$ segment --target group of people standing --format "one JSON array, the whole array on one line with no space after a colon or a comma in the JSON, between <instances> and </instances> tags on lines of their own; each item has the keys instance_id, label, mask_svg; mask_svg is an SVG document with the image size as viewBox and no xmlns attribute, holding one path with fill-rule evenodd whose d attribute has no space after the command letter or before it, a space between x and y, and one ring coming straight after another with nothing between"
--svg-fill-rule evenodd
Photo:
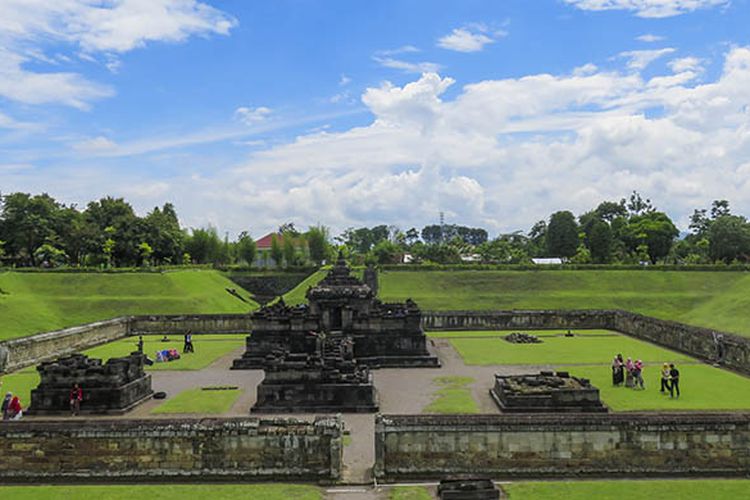
<instances>
[{"instance_id":1,"label":"group of people standing","mask_svg":"<svg viewBox=\"0 0 750 500\"><path fill-rule=\"evenodd\" d=\"M2 415L2 420L20 420L23 415L23 409L19 397L11 392L8 392L4 398L1 405Z\"/></svg>"},{"instance_id":2,"label":"group of people standing","mask_svg":"<svg viewBox=\"0 0 750 500\"><path fill-rule=\"evenodd\" d=\"M612 382L615 387L624 384L625 387L644 390L645 386L643 375L644 365L641 359L634 361L629 357L625 361L621 353L613 358L612 367ZM669 392L672 398L676 392L678 398L680 394L679 381L679 371L674 364L664 363L661 370L661 393Z\"/></svg>"},{"instance_id":3,"label":"group of people standing","mask_svg":"<svg viewBox=\"0 0 750 500\"><path fill-rule=\"evenodd\" d=\"M614 357L612 365L612 375L613 385L618 386L624 383L625 387L644 390L645 386L643 376L643 370L644 366L642 361L638 359L634 362L629 356L625 362L621 353Z\"/></svg>"}]
</instances>

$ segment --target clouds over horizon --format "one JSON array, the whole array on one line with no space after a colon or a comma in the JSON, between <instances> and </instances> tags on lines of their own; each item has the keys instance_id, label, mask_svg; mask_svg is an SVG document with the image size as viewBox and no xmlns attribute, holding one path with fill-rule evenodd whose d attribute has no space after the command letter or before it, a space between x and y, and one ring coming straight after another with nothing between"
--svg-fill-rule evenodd
<instances>
[{"instance_id":1,"label":"clouds over horizon","mask_svg":"<svg viewBox=\"0 0 750 500\"><path fill-rule=\"evenodd\" d=\"M640 17L649 18L660 18L671 17L693 12L700 9L706 9L716 7L723 7L729 5L730 0L563 0L568 4L582 10L597 11L622 10L631 11Z\"/></svg>"}]
</instances>

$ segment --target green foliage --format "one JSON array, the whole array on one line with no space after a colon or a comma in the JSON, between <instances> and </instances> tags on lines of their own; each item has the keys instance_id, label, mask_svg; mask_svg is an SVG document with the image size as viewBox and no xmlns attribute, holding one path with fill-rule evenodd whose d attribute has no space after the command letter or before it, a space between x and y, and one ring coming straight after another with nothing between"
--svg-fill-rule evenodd
<instances>
[{"instance_id":1,"label":"green foliage","mask_svg":"<svg viewBox=\"0 0 750 500\"><path fill-rule=\"evenodd\" d=\"M712 221L708 230L709 250L710 257L714 260L720 260L728 263L739 258L747 261L750 256L750 224L743 216L722 215Z\"/></svg>"},{"instance_id":2,"label":"green foliage","mask_svg":"<svg viewBox=\"0 0 750 500\"><path fill-rule=\"evenodd\" d=\"M322 500L323 495L320 489L314 486L279 484L239 484L235 485L219 484L158 484L136 485L87 485L21 486L0 486L0 497L22 500L56 500L62 498L96 498L105 500L129 500L138 499L161 500L182 500L186 498L209 498L213 500L236 500L240 498L272 500Z\"/></svg>"},{"instance_id":3,"label":"green foliage","mask_svg":"<svg viewBox=\"0 0 750 500\"><path fill-rule=\"evenodd\" d=\"M505 341L502 337L510 332L454 332L446 336L467 365L537 365L590 364L609 363L615 354L621 353L626 357L639 358L648 363L677 362L691 361L690 357L616 333L596 330L572 337L564 337L561 332L528 332L539 336L544 342L537 344L515 344Z\"/></svg>"},{"instance_id":4,"label":"green foliage","mask_svg":"<svg viewBox=\"0 0 750 500\"><path fill-rule=\"evenodd\" d=\"M282 247L276 234L273 234L271 241L271 249L270 251L271 257L277 267L281 267L283 262L284 257L284 253Z\"/></svg>"},{"instance_id":5,"label":"green foliage","mask_svg":"<svg viewBox=\"0 0 750 500\"><path fill-rule=\"evenodd\" d=\"M717 500L733 500L745 497L750 489L750 480L745 479L729 480L708 479L696 480L692 479L674 480L630 480L588 481L515 482L501 485L512 500L620 500L624 498L635 499L654 499L661 498L673 500L699 498Z\"/></svg>"},{"instance_id":6,"label":"green foliage","mask_svg":"<svg viewBox=\"0 0 750 500\"><path fill-rule=\"evenodd\" d=\"M242 393L239 389L229 390L205 390L201 388L184 390L175 396L168 399L162 404L156 407L151 413L156 414L223 414L228 412Z\"/></svg>"},{"instance_id":7,"label":"green foliage","mask_svg":"<svg viewBox=\"0 0 750 500\"><path fill-rule=\"evenodd\" d=\"M324 261L328 259L331 253L331 250L329 242L329 231L324 225L311 227L306 234L306 238L310 254L310 258L316 265L320 266Z\"/></svg>"},{"instance_id":8,"label":"green foliage","mask_svg":"<svg viewBox=\"0 0 750 500\"><path fill-rule=\"evenodd\" d=\"M572 257L576 254L579 243L579 229L574 216L570 211L560 211L552 214L546 233L546 241L548 256L553 257Z\"/></svg>"},{"instance_id":9,"label":"green foliage","mask_svg":"<svg viewBox=\"0 0 750 500\"><path fill-rule=\"evenodd\" d=\"M596 219L592 224L588 236L588 245L590 250L592 261L596 263L610 263L613 244L613 238L612 231L608 223Z\"/></svg>"},{"instance_id":10,"label":"green foliage","mask_svg":"<svg viewBox=\"0 0 750 500\"><path fill-rule=\"evenodd\" d=\"M630 249L640 255L645 252L652 263L668 255L673 243L679 232L669 217L663 212L650 211L641 215L632 216L624 230L624 240Z\"/></svg>"},{"instance_id":11,"label":"green foliage","mask_svg":"<svg viewBox=\"0 0 750 500\"><path fill-rule=\"evenodd\" d=\"M0 316L3 320L3 327L0 333L0 341L124 315L138 314L243 313L252 307L227 293L225 288L237 288L244 296L250 296L217 271L198 271L192 270L162 273L151 272L145 273L56 273L42 272L30 273L10 272L0 273L0 288L8 293L0 296Z\"/></svg>"},{"instance_id":12,"label":"green foliage","mask_svg":"<svg viewBox=\"0 0 750 500\"><path fill-rule=\"evenodd\" d=\"M193 343L195 347L195 353L181 355L180 359L169 362L160 362L146 367L146 371L190 371L204 369L222 357L244 346L246 335L199 335L193 335ZM137 349L138 336L132 336L89 349L84 354L105 360L115 357L126 356ZM183 332L177 332L168 335L169 342L162 342L163 335L143 335L144 345L144 353L155 361L157 351L168 349L176 349L182 354L183 340Z\"/></svg>"},{"instance_id":13,"label":"green foliage","mask_svg":"<svg viewBox=\"0 0 750 500\"><path fill-rule=\"evenodd\" d=\"M399 247L394 243L388 240L382 240L374 246L372 253L377 264L387 264L398 263L400 260L401 252Z\"/></svg>"},{"instance_id":14,"label":"green foliage","mask_svg":"<svg viewBox=\"0 0 750 500\"><path fill-rule=\"evenodd\" d=\"M257 247L255 242L247 232L241 232L238 238L236 246L239 259L245 262L249 266L251 266L255 260L257 253Z\"/></svg>"},{"instance_id":15,"label":"green foliage","mask_svg":"<svg viewBox=\"0 0 750 500\"><path fill-rule=\"evenodd\" d=\"M425 487L419 486L395 486L390 489L388 498L391 500L432 500L433 497Z\"/></svg>"},{"instance_id":16,"label":"green foliage","mask_svg":"<svg viewBox=\"0 0 750 500\"><path fill-rule=\"evenodd\" d=\"M147 242L143 242L138 245L138 249L142 265L149 265L151 260L151 256L152 256L154 252L152 247Z\"/></svg>"},{"instance_id":17,"label":"green foliage","mask_svg":"<svg viewBox=\"0 0 750 500\"><path fill-rule=\"evenodd\" d=\"M37 262L46 267L56 267L64 264L67 258L66 254L63 250L59 249L48 243L45 243L36 249L34 253Z\"/></svg>"},{"instance_id":18,"label":"green foliage","mask_svg":"<svg viewBox=\"0 0 750 500\"><path fill-rule=\"evenodd\" d=\"M465 270L469 266L460 266L455 270L424 271L420 266L390 268L380 274L380 295L384 301L402 301L411 297L425 310L564 309L622 309L652 316L750 336L750 276L747 272L709 271L700 272L641 270L549 270L532 272L515 270ZM739 271L745 271L745 267L736 267ZM406 268L409 272L393 270Z\"/></svg>"}]
</instances>

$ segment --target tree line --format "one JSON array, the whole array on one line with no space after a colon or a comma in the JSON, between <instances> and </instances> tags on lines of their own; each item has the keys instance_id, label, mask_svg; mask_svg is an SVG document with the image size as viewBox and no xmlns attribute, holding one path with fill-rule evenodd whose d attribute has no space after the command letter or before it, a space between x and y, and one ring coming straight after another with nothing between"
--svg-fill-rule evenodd
<instances>
[{"instance_id":1,"label":"tree line","mask_svg":"<svg viewBox=\"0 0 750 500\"><path fill-rule=\"evenodd\" d=\"M594 208L577 216L569 211L558 211L533 225L528 232L519 231L490 238L486 229L452 224L436 224L402 230L396 226L382 225L347 229L333 239L325 226L315 226L302 233L291 222L280 226L271 243L270 258L280 267L315 265L330 261L340 250L357 263L402 263L406 257L412 262L451 264L467 261L502 264L524 264L536 257L558 257L572 263L619 264L649 263L700 264L746 262L750 259L750 224L744 216L732 214L728 200L715 200L709 208L696 209L690 218L689 233L681 238L673 220L634 191L626 200L604 201ZM181 227L175 207L170 203L155 207L144 216L137 215L130 204L122 198L107 197L88 203L85 208L60 203L47 194L12 193L0 196L0 263L17 267L127 267L202 264L225 265L251 265L259 258L255 241L246 230L230 241L226 233L222 239L215 227L188 229Z\"/></svg>"}]
</instances>

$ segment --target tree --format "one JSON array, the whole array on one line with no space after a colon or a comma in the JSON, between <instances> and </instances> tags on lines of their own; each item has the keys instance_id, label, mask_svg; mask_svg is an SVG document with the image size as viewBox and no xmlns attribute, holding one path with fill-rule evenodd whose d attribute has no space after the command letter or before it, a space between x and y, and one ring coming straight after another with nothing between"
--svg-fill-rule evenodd
<instances>
[{"instance_id":1,"label":"tree","mask_svg":"<svg viewBox=\"0 0 750 500\"><path fill-rule=\"evenodd\" d=\"M5 250L9 257L21 264L36 266L38 262L35 253L38 247L47 242L59 240L57 229L61 231L60 222L60 214L62 206L46 193L34 196L26 193L13 193L2 197L2 210L0 214L2 221L0 228L0 238L6 242Z\"/></svg>"},{"instance_id":2,"label":"tree","mask_svg":"<svg viewBox=\"0 0 750 500\"><path fill-rule=\"evenodd\" d=\"M542 257L546 253L547 245L546 241L547 233L547 222L544 220L540 220L532 226L528 234L528 252L531 257Z\"/></svg>"},{"instance_id":3,"label":"tree","mask_svg":"<svg viewBox=\"0 0 750 500\"><path fill-rule=\"evenodd\" d=\"M406 243L409 247L410 246L414 244L418 241L419 241L419 233L417 229L412 227L405 233Z\"/></svg>"},{"instance_id":4,"label":"tree","mask_svg":"<svg viewBox=\"0 0 750 500\"><path fill-rule=\"evenodd\" d=\"M327 258L330 251L330 246L328 242L328 229L324 226L312 226L306 234L307 243L309 248L310 258L316 265L320 266Z\"/></svg>"},{"instance_id":5,"label":"tree","mask_svg":"<svg viewBox=\"0 0 750 500\"><path fill-rule=\"evenodd\" d=\"M721 215L711 224L708 234L709 244L709 255L714 260L719 260L729 263L735 260L747 260L750 255L750 225L743 216Z\"/></svg>"},{"instance_id":6,"label":"tree","mask_svg":"<svg viewBox=\"0 0 750 500\"><path fill-rule=\"evenodd\" d=\"M193 229L192 233L185 243L186 250L194 261L199 264L226 262L225 247L218 235L216 228L209 226L206 228Z\"/></svg>"},{"instance_id":7,"label":"tree","mask_svg":"<svg viewBox=\"0 0 750 500\"><path fill-rule=\"evenodd\" d=\"M601 264L610 262L613 240L612 231L609 224L600 220L596 220L591 226L588 236L588 245L593 262Z\"/></svg>"},{"instance_id":8,"label":"tree","mask_svg":"<svg viewBox=\"0 0 750 500\"><path fill-rule=\"evenodd\" d=\"M141 261L141 265L147 265L150 263L150 259L154 252L152 247L146 242L142 242L138 245L138 249Z\"/></svg>"},{"instance_id":9,"label":"tree","mask_svg":"<svg viewBox=\"0 0 750 500\"><path fill-rule=\"evenodd\" d=\"M282 248L283 258L287 266L292 266L297 264L297 256L296 239L291 233L287 233L282 235Z\"/></svg>"},{"instance_id":10,"label":"tree","mask_svg":"<svg viewBox=\"0 0 750 500\"><path fill-rule=\"evenodd\" d=\"M35 256L36 261L41 265L48 267L56 267L62 265L67 261L67 257L64 251L55 247L49 243L45 243L36 249Z\"/></svg>"},{"instance_id":11,"label":"tree","mask_svg":"<svg viewBox=\"0 0 750 500\"><path fill-rule=\"evenodd\" d=\"M619 217L627 217L628 212L625 206L625 200L621 200L620 202L605 201L599 204L595 211L598 218L609 223Z\"/></svg>"},{"instance_id":12,"label":"tree","mask_svg":"<svg viewBox=\"0 0 750 500\"><path fill-rule=\"evenodd\" d=\"M239 234L236 247L238 259L245 261L248 266L252 266L257 254L257 247L255 242L248 232L244 231Z\"/></svg>"},{"instance_id":13,"label":"tree","mask_svg":"<svg viewBox=\"0 0 750 500\"><path fill-rule=\"evenodd\" d=\"M394 243L388 240L383 240L374 246L372 253L377 264L394 264L399 262L401 253L399 247Z\"/></svg>"},{"instance_id":14,"label":"tree","mask_svg":"<svg viewBox=\"0 0 750 500\"><path fill-rule=\"evenodd\" d=\"M283 263L284 253L276 235L274 234L271 240L271 249L270 251L271 257L277 267L281 267L282 263Z\"/></svg>"},{"instance_id":15,"label":"tree","mask_svg":"<svg viewBox=\"0 0 750 500\"><path fill-rule=\"evenodd\" d=\"M573 257L576 253L578 248L579 242L578 226L572 213L568 211L558 211L551 216L546 235L547 251L549 256L554 257Z\"/></svg>"},{"instance_id":16,"label":"tree","mask_svg":"<svg viewBox=\"0 0 750 500\"><path fill-rule=\"evenodd\" d=\"M654 265L661 258L666 257L670 252L673 243L679 232L669 217L663 212L650 211L639 215L635 215L631 217L625 229L624 239L630 250L638 254L643 253L644 247L650 260Z\"/></svg>"},{"instance_id":17,"label":"tree","mask_svg":"<svg viewBox=\"0 0 750 500\"><path fill-rule=\"evenodd\" d=\"M655 210L650 200L651 199L643 199L640 194L635 191L633 191L626 203L625 200L621 200L621 204L625 206L631 215L636 215L646 214Z\"/></svg>"}]
</instances>

